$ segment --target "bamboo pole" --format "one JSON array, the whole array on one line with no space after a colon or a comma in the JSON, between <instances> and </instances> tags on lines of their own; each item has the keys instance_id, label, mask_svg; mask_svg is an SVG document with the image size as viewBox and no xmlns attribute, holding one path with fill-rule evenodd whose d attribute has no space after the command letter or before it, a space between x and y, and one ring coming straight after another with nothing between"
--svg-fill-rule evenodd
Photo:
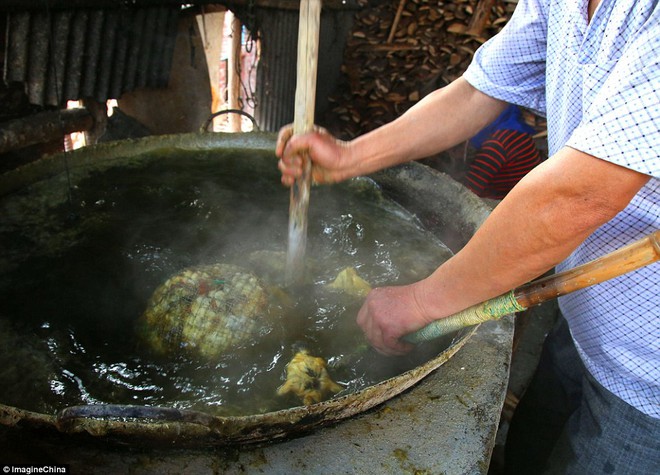
<instances>
[{"instance_id":1,"label":"bamboo pole","mask_svg":"<svg viewBox=\"0 0 660 475\"><path fill-rule=\"evenodd\" d=\"M437 320L417 331L405 336L404 340L414 344L430 340L463 328L514 313L567 294L611 279L656 262L660 259L660 229L651 234L631 244L592 261L564 272L533 281L505 294L469 308L448 317Z\"/></svg>"},{"instance_id":2,"label":"bamboo pole","mask_svg":"<svg viewBox=\"0 0 660 475\"><path fill-rule=\"evenodd\" d=\"M302 0L300 6L299 29L297 59L297 79L295 97L293 132L299 134L311 131L314 125L314 113L316 86L321 5L321 0ZM288 250L286 273L286 280L289 285L301 280L307 237L307 215L311 183L311 162L307 155L303 155L303 175L297 179L291 188L290 195Z\"/></svg>"},{"instance_id":3,"label":"bamboo pole","mask_svg":"<svg viewBox=\"0 0 660 475\"><path fill-rule=\"evenodd\" d=\"M561 273L542 278L522 286L514 291L514 296L518 303L525 307L531 307L560 296L606 281L660 260L660 231L655 231L654 233L631 244L585 264Z\"/></svg>"}]
</instances>

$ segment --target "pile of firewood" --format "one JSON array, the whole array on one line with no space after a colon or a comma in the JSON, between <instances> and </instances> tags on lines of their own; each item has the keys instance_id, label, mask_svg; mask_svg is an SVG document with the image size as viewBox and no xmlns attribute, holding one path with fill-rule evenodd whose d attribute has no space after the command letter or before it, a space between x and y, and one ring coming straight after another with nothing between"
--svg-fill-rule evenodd
<instances>
[{"instance_id":1,"label":"pile of firewood","mask_svg":"<svg viewBox=\"0 0 660 475\"><path fill-rule=\"evenodd\" d=\"M329 99L332 106L324 118L325 125L338 136L348 139L373 129L397 117L428 93L451 82L464 72L477 48L502 28L515 8L516 0L460 0L450 1L428 0L360 0L361 8L356 14L353 30L347 43L342 71L342 80L336 92Z\"/></svg>"}]
</instances>

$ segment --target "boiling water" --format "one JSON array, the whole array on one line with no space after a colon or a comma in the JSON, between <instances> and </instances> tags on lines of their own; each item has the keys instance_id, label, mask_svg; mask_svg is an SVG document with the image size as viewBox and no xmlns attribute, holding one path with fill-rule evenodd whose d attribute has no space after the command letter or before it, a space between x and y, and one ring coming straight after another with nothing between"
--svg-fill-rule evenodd
<instances>
[{"instance_id":1,"label":"boiling water","mask_svg":"<svg viewBox=\"0 0 660 475\"><path fill-rule=\"evenodd\" d=\"M354 391L410 369L440 351L420 349L403 358L384 358L369 349L354 321L363 299L325 288L348 265L373 286L404 284L424 277L451 255L447 248L418 224L415 217L384 197L371 180L359 179L335 186L313 188L310 202L306 278L302 287L285 289L292 301L283 312L272 312L271 319L253 342L211 361L183 352L165 357L152 353L140 339L136 324L155 288L186 267L226 262L253 269L275 286L282 285L288 226L288 191L281 186L272 155L241 152L222 157L214 153L164 151L131 163L93 171L74 172L69 183L63 175L1 202L3 216L0 237L3 253L0 286L0 402L47 413L75 404L104 403L152 405L197 409L224 415L253 414L299 405L295 398L275 395L297 343L327 360L330 375L345 388L342 393Z\"/></svg>"}]
</instances>

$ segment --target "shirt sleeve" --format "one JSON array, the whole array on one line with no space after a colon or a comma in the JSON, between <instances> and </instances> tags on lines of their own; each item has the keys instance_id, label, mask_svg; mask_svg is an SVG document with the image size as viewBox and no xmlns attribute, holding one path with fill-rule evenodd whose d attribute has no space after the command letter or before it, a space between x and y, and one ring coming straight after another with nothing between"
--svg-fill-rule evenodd
<instances>
[{"instance_id":1,"label":"shirt sleeve","mask_svg":"<svg viewBox=\"0 0 660 475\"><path fill-rule=\"evenodd\" d=\"M470 65L463 76L472 86L489 96L528 108L541 115L545 115L546 108L545 97L545 67L547 35L547 0L521 0L508 23L501 31L478 49Z\"/></svg>"},{"instance_id":2,"label":"shirt sleeve","mask_svg":"<svg viewBox=\"0 0 660 475\"><path fill-rule=\"evenodd\" d=\"M660 177L660 37L657 33L660 28L660 6L646 22L645 26L634 38L619 58L604 64L596 62L581 65L584 80L583 95L592 95L591 100L586 103L582 119L567 142L568 146L600 158L657 178Z\"/></svg>"}]
</instances>

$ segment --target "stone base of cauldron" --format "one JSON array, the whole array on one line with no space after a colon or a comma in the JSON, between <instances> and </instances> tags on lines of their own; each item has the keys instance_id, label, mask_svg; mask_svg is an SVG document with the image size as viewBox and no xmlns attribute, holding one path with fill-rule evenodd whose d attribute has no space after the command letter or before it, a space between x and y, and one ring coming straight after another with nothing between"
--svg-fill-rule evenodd
<instances>
[{"instance_id":1,"label":"stone base of cauldron","mask_svg":"<svg viewBox=\"0 0 660 475\"><path fill-rule=\"evenodd\" d=\"M203 474L207 473L330 474L344 473L355 474L437 473L487 473L507 385L513 332L512 318L482 325L461 350L438 369L411 389L368 412L302 437L267 445L232 448L139 450L96 443L86 443L66 437L42 438L14 429L0 428L0 464L18 463L67 464L71 473L134 473L139 474L188 473Z\"/></svg>"}]
</instances>

